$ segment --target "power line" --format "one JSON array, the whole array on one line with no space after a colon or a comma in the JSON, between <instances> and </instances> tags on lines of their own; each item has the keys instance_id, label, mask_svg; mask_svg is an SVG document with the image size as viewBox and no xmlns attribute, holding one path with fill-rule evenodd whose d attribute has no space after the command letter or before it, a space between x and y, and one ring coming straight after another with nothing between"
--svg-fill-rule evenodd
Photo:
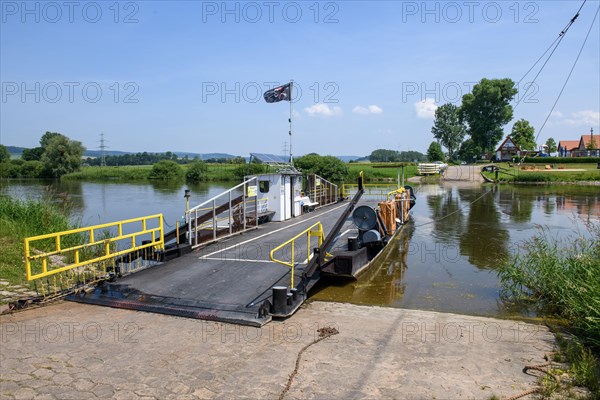
<instances>
[{"instance_id":1,"label":"power line","mask_svg":"<svg viewBox=\"0 0 600 400\"><path fill-rule=\"evenodd\" d=\"M533 85L551 58L566 35L566 34L570 28L579 16L581 11L587 0L584 0L582 4L579 9L575 15L567 24L562 30L559 35L533 65L518 82L516 86L518 86L523 80L534 68L549 50L554 46L549 56L548 56L538 72L537 73L530 85ZM518 106L524 97L525 96L519 96L517 103L513 108L513 112ZM526 89L525 93L528 91Z\"/></svg>"},{"instance_id":2,"label":"power line","mask_svg":"<svg viewBox=\"0 0 600 400\"><path fill-rule=\"evenodd\" d=\"M600 11L600 5L595 14L589 29L584 40L576 58L568 75L554 103L552 107L540 129L536 137L536 143L539 136L544 128L559 100L576 66L594 25Z\"/></svg>"}]
</instances>

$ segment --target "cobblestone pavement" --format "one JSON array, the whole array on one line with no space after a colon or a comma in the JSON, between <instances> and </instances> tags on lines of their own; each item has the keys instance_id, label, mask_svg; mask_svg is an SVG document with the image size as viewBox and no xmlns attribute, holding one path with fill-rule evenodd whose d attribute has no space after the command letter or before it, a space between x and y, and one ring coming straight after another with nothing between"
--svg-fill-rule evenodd
<instances>
[{"instance_id":1,"label":"cobblestone pavement","mask_svg":"<svg viewBox=\"0 0 600 400\"><path fill-rule=\"evenodd\" d=\"M118 399L277 398L287 382L299 351L317 337L317 329L326 326L336 327L340 333L310 347L302 355L299 370L285 398L332 399L385 398L430 399L465 398L488 399L493 395L508 396L535 386L535 378L522 373L523 365L542 363L544 354L553 348L554 338L545 327L518 322L440 313L316 302L307 305L291 318L282 322L273 322L260 329L118 309L66 302L0 317L0 397L12 399L67 399L112 398Z\"/></svg>"}]
</instances>

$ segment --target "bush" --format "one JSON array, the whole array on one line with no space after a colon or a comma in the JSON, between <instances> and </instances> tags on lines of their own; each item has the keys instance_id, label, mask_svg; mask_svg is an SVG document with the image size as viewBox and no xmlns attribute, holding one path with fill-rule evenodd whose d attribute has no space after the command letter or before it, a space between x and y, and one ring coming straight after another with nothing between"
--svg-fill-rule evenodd
<instances>
[{"instance_id":1,"label":"bush","mask_svg":"<svg viewBox=\"0 0 600 400\"><path fill-rule=\"evenodd\" d=\"M11 162L2 162L4 163L0 163L0 178L16 178L20 177L20 166L15 164Z\"/></svg>"},{"instance_id":2,"label":"bush","mask_svg":"<svg viewBox=\"0 0 600 400\"><path fill-rule=\"evenodd\" d=\"M304 172L313 173L318 175L330 181L338 182L346 179L348 175L348 169L345 163L336 157L332 156L321 156L315 153L311 153L299 158L295 159L295 165Z\"/></svg>"},{"instance_id":3,"label":"bush","mask_svg":"<svg viewBox=\"0 0 600 400\"><path fill-rule=\"evenodd\" d=\"M38 178L41 176L43 169L43 164L39 161L25 161L21 167L21 176L25 178Z\"/></svg>"},{"instance_id":4,"label":"bush","mask_svg":"<svg viewBox=\"0 0 600 400\"><path fill-rule=\"evenodd\" d=\"M205 162L198 160L192 163L189 167L185 175L186 181L190 182L195 183L199 182L205 178L208 168Z\"/></svg>"},{"instance_id":5,"label":"bush","mask_svg":"<svg viewBox=\"0 0 600 400\"><path fill-rule=\"evenodd\" d=\"M152 170L149 176L149 179L166 180L177 180L182 178L184 174L182 169L180 165L173 161L169 160L162 160L157 163L153 165Z\"/></svg>"}]
</instances>

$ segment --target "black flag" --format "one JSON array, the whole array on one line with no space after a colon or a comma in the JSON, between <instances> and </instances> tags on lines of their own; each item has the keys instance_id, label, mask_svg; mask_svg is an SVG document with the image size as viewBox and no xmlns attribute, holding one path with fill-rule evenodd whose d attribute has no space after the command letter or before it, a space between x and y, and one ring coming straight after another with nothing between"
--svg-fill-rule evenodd
<instances>
[{"instance_id":1,"label":"black flag","mask_svg":"<svg viewBox=\"0 0 600 400\"><path fill-rule=\"evenodd\" d=\"M283 101L291 101L292 84L290 83L269 90L264 93L264 98L267 103L273 103Z\"/></svg>"}]
</instances>

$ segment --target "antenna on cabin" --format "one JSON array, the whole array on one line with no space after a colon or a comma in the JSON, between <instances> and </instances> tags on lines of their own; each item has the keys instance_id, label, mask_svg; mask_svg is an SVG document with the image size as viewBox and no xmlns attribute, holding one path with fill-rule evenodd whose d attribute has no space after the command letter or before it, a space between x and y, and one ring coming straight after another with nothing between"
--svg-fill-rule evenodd
<instances>
[{"instance_id":1,"label":"antenna on cabin","mask_svg":"<svg viewBox=\"0 0 600 400\"><path fill-rule=\"evenodd\" d=\"M287 155L289 150L288 143L287 141L284 141L282 145L282 153L285 157Z\"/></svg>"}]
</instances>

